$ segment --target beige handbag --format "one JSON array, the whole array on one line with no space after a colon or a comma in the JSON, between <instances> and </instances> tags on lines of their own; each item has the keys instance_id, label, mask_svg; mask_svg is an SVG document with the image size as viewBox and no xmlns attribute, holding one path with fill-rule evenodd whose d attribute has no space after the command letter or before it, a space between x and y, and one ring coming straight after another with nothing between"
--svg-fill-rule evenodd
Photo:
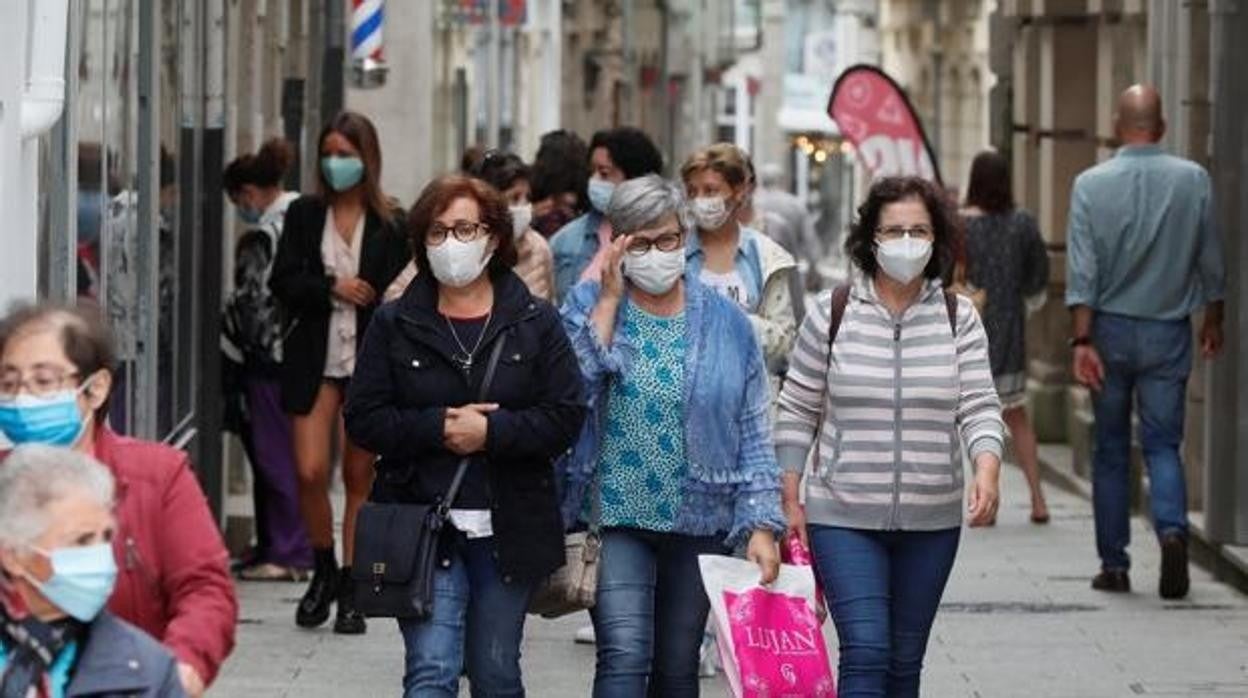
<instances>
[{"instance_id":1,"label":"beige handbag","mask_svg":"<svg viewBox=\"0 0 1248 698\"><path fill-rule=\"evenodd\" d=\"M595 475L591 487L590 519L588 530L567 534L565 538L566 563L543 581L535 591L529 605L528 613L552 619L592 608L595 603L602 543L600 534L601 504L599 479Z\"/></svg>"}]
</instances>

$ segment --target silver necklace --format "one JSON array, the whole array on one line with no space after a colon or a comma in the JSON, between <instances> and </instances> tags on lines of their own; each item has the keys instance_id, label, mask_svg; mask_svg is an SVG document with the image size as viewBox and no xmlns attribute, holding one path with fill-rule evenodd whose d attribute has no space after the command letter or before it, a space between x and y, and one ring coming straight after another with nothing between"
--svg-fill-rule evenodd
<instances>
[{"instance_id":1,"label":"silver necklace","mask_svg":"<svg viewBox=\"0 0 1248 698\"><path fill-rule=\"evenodd\" d=\"M452 358L456 364L466 373L470 371L473 365L474 358L485 336L492 318L492 309L488 315L473 347L470 351L459 337L449 316L443 315L454 340L461 352Z\"/></svg>"}]
</instances>

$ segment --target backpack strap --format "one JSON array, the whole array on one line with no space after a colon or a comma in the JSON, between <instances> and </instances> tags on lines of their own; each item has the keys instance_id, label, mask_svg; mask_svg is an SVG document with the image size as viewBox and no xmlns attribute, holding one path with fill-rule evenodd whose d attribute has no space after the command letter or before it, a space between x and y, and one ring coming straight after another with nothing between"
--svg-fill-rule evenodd
<instances>
[{"instance_id":1,"label":"backpack strap","mask_svg":"<svg viewBox=\"0 0 1248 698\"><path fill-rule=\"evenodd\" d=\"M832 353L832 347L838 332L848 304L851 288L850 284L842 284L834 289L831 296L830 313L827 346L827 355L829 367Z\"/></svg>"},{"instance_id":2,"label":"backpack strap","mask_svg":"<svg viewBox=\"0 0 1248 698\"><path fill-rule=\"evenodd\" d=\"M952 291L948 290L944 290L945 301L949 322L953 336L956 341L957 333L957 324L958 296Z\"/></svg>"}]
</instances>

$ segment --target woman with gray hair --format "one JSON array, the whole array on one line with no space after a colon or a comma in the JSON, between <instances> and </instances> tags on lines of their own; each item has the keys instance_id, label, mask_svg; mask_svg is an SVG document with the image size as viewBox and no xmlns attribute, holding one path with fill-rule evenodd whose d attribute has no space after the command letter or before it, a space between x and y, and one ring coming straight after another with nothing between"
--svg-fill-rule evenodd
<instances>
[{"instance_id":1,"label":"woman with gray hair","mask_svg":"<svg viewBox=\"0 0 1248 698\"><path fill-rule=\"evenodd\" d=\"M112 554L114 482L109 470L92 458L72 450L39 445L17 447L0 465L0 698L71 696L184 696L174 656L148 636L103 610L116 581L117 567Z\"/></svg>"},{"instance_id":2,"label":"woman with gray hair","mask_svg":"<svg viewBox=\"0 0 1248 698\"><path fill-rule=\"evenodd\" d=\"M685 242L691 228L682 191L658 176L644 176L618 185L606 214L615 234L603 264L601 282L586 281L571 290L563 310L564 324L579 360L593 414L566 464L564 514L568 523L598 526L603 534L596 604L592 613L599 649L593 696L697 696L699 651L709 607L697 565L698 554L724 554L743 543L766 583L776 578L779 563L774 534L785 530L779 495L780 474L769 432L769 392L763 356L746 315L733 303L685 274Z\"/></svg>"}]
</instances>

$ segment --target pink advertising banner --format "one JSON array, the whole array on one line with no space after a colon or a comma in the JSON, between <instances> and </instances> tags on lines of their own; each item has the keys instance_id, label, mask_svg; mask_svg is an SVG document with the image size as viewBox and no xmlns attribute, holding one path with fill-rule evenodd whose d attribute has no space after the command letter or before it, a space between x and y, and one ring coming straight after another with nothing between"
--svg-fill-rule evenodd
<instances>
[{"instance_id":1,"label":"pink advertising banner","mask_svg":"<svg viewBox=\"0 0 1248 698\"><path fill-rule=\"evenodd\" d=\"M829 101L828 112L845 138L854 145L859 157L873 178L903 175L917 176L940 183L941 177L921 123L905 93L895 81L877 67L869 65L856 65L844 71L837 79Z\"/></svg>"}]
</instances>

